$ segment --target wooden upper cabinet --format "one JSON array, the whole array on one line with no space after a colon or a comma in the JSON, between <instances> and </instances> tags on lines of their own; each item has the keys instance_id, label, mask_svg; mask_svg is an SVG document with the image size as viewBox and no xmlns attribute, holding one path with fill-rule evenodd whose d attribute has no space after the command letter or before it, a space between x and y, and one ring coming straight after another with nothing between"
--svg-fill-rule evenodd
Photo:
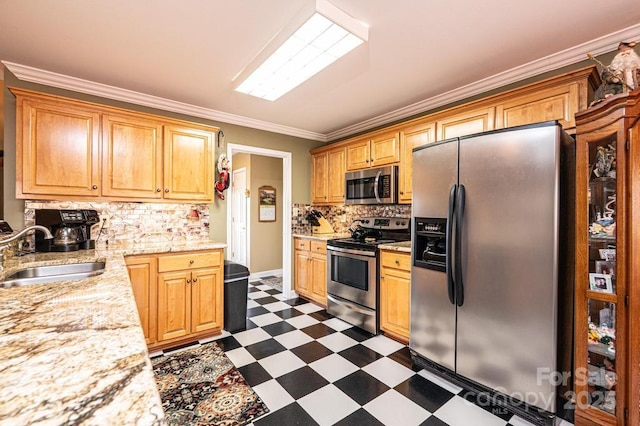
<instances>
[{"instance_id":1,"label":"wooden upper cabinet","mask_svg":"<svg viewBox=\"0 0 640 426\"><path fill-rule=\"evenodd\" d=\"M312 204L338 204L344 202L344 195L345 163L346 149L343 147L312 155Z\"/></svg>"},{"instance_id":2,"label":"wooden upper cabinet","mask_svg":"<svg viewBox=\"0 0 640 426\"><path fill-rule=\"evenodd\" d=\"M483 107L463 112L457 114L444 116L437 119L437 139L441 140L478 133L494 129L494 121L495 109L492 105L488 107Z\"/></svg>"},{"instance_id":3,"label":"wooden upper cabinet","mask_svg":"<svg viewBox=\"0 0 640 426\"><path fill-rule=\"evenodd\" d=\"M99 155L100 127L100 114L89 109L58 99L49 99L37 97L26 98L17 94L16 161L16 197L21 198L29 198L31 194L64 195L77 195L87 197L96 197L100 195Z\"/></svg>"},{"instance_id":4,"label":"wooden upper cabinet","mask_svg":"<svg viewBox=\"0 0 640 426\"><path fill-rule=\"evenodd\" d=\"M413 173L412 158L414 148L435 141L436 139L436 122L425 122L427 123L415 124L401 130L400 134L401 148L400 154L399 181L398 199L400 203L412 203L412 177Z\"/></svg>"},{"instance_id":5,"label":"wooden upper cabinet","mask_svg":"<svg viewBox=\"0 0 640 426\"><path fill-rule=\"evenodd\" d=\"M162 167L162 138L163 126L160 122L132 116L105 114L102 119L103 142L102 147L102 194L108 196L162 199L162 180L163 176Z\"/></svg>"},{"instance_id":6,"label":"wooden upper cabinet","mask_svg":"<svg viewBox=\"0 0 640 426\"><path fill-rule=\"evenodd\" d=\"M312 204L322 204L328 202L328 152L323 152L321 153L312 155L312 170L311 174L312 178Z\"/></svg>"},{"instance_id":7,"label":"wooden upper cabinet","mask_svg":"<svg viewBox=\"0 0 640 426\"><path fill-rule=\"evenodd\" d=\"M496 106L496 129L552 120L558 120L565 130L575 129L575 121L574 114L580 110L578 91L579 91L579 82L532 92L508 100Z\"/></svg>"},{"instance_id":8,"label":"wooden upper cabinet","mask_svg":"<svg viewBox=\"0 0 640 426\"><path fill-rule=\"evenodd\" d=\"M327 153L328 166L327 175L328 201L330 203L344 203L345 193L345 178L346 156L346 152L345 148L333 149Z\"/></svg>"},{"instance_id":9,"label":"wooden upper cabinet","mask_svg":"<svg viewBox=\"0 0 640 426\"><path fill-rule=\"evenodd\" d=\"M388 131L380 133L376 133L365 139L357 140L347 145L347 169L348 171L381 166L399 162L400 158L400 134L396 131Z\"/></svg>"},{"instance_id":10,"label":"wooden upper cabinet","mask_svg":"<svg viewBox=\"0 0 640 426\"><path fill-rule=\"evenodd\" d=\"M213 142L214 134L209 131L184 126L168 125L164 127L164 198L180 200L211 200L213 196L212 170L213 166Z\"/></svg>"},{"instance_id":11,"label":"wooden upper cabinet","mask_svg":"<svg viewBox=\"0 0 640 426\"><path fill-rule=\"evenodd\" d=\"M346 167L347 171L363 169L370 167L370 139L365 139L357 141L348 144L346 148L347 158L347 165Z\"/></svg>"},{"instance_id":12,"label":"wooden upper cabinet","mask_svg":"<svg viewBox=\"0 0 640 426\"><path fill-rule=\"evenodd\" d=\"M76 200L102 198L106 200L183 202L188 201L211 201L213 197L213 142L217 128L101 105L10 87L11 92L16 95L16 197L26 199L65 199Z\"/></svg>"}]
</instances>

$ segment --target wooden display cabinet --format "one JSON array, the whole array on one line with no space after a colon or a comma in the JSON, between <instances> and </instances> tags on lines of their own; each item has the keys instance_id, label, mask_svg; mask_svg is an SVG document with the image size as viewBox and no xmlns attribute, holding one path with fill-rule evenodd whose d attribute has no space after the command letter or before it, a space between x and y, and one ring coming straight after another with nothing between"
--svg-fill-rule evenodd
<instances>
[{"instance_id":1,"label":"wooden display cabinet","mask_svg":"<svg viewBox=\"0 0 640 426\"><path fill-rule=\"evenodd\" d=\"M628 94L616 95L583 112L576 114L576 164L576 268L574 398L576 406L575 425L640 425L640 384L638 312L640 301L638 290L640 283L640 231L636 230L640 221L640 89Z\"/></svg>"}]
</instances>

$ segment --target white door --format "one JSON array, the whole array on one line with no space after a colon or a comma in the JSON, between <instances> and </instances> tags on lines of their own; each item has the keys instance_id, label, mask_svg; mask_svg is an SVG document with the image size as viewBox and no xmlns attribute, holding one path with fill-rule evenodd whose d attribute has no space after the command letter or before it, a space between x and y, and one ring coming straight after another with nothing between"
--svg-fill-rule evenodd
<instances>
[{"instance_id":1,"label":"white door","mask_svg":"<svg viewBox=\"0 0 640 426\"><path fill-rule=\"evenodd\" d=\"M240 168L237 170L233 170L233 174L231 183L232 197L232 224L231 261L247 266L247 207L248 203L247 194L246 168Z\"/></svg>"}]
</instances>

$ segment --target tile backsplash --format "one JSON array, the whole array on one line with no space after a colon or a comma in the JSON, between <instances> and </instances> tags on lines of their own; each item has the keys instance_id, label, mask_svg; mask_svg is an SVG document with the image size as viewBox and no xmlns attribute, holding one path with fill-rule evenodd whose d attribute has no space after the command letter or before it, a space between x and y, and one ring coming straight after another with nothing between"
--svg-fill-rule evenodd
<instances>
[{"instance_id":1,"label":"tile backsplash","mask_svg":"<svg viewBox=\"0 0 640 426\"><path fill-rule=\"evenodd\" d=\"M208 204L170 204L148 203L104 202L36 201L26 201L24 214L26 226L35 224L35 209L93 209L99 212L101 218L108 218L109 227L103 229L97 242L98 246L107 244L135 242L192 241L209 239L209 228L210 220ZM197 211L199 219L194 220L189 218L192 209ZM100 229L96 224L93 229L92 236L96 238Z\"/></svg>"},{"instance_id":2,"label":"tile backsplash","mask_svg":"<svg viewBox=\"0 0 640 426\"><path fill-rule=\"evenodd\" d=\"M305 218L306 214L312 209L319 211L325 216L333 228L336 233L347 232L354 219L355 220L364 217L400 217L411 218L411 205L360 205L338 206L313 206L305 204L294 204L292 207L292 232L299 234L307 234L311 232L311 226Z\"/></svg>"}]
</instances>

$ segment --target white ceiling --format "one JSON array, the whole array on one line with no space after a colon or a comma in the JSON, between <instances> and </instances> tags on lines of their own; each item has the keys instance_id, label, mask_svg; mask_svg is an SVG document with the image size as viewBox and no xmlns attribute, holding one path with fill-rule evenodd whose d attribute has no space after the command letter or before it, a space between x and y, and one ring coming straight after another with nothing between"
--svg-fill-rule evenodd
<instances>
[{"instance_id":1,"label":"white ceiling","mask_svg":"<svg viewBox=\"0 0 640 426\"><path fill-rule=\"evenodd\" d=\"M170 110L190 111L194 115L320 140L331 140L552 69L585 59L587 51L598 55L615 49L619 41L640 41L640 8L637 0L457 0L330 0L333 5L369 25L369 41L273 103L235 92L233 79L310 0L161 0L143 1L117 0L0 0L0 60L20 78L76 90L118 98L127 95L143 104L150 99Z\"/></svg>"}]
</instances>

